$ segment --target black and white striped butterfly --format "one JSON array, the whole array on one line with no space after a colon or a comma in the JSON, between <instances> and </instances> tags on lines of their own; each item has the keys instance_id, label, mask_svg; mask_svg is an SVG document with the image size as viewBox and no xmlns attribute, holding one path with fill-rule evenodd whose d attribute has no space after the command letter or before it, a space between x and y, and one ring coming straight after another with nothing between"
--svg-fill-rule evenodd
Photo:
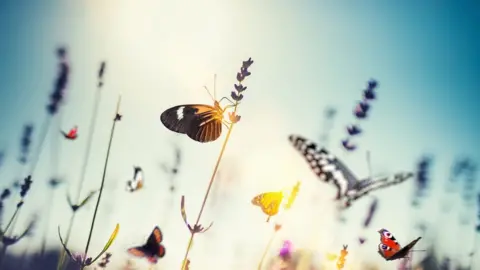
<instances>
[{"instance_id":1,"label":"black and white striped butterfly","mask_svg":"<svg viewBox=\"0 0 480 270\"><path fill-rule=\"evenodd\" d=\"M310 141L303 137L290 134L289 139L293 145L304 157L313 171L321 181L332 183L336 186L337 190L336 200L345 202L344 207L349 207L352 202L362 197L375 190L384 188L401 183L413 177L414 173L398 173L391 176L378 178L374 180L370 178L358 179L351 171L348 167L343 164L340 160L323 148L320 149L314 142Z\"/></svg>"}]
</instances>

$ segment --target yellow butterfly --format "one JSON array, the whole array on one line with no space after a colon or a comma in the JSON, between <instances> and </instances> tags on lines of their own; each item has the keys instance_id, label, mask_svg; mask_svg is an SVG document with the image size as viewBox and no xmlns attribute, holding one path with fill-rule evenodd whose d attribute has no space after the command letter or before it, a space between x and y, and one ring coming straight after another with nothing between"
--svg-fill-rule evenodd
<instances>
[{"instance_id":1,"label":"yellow butterfly","mask_svg":"<svg viewBox=\"0 0 480 270\"><path fill-rule=\"evenodd\" d=\"M264 213L268 216L266 222L269 222L270 218L278 213L284 196L283 192L279 191L280 192L269 192L260 194L256 196L252 199L252 204L256 206L259 206L263 212Z\"/></svg>"}]
</instances>

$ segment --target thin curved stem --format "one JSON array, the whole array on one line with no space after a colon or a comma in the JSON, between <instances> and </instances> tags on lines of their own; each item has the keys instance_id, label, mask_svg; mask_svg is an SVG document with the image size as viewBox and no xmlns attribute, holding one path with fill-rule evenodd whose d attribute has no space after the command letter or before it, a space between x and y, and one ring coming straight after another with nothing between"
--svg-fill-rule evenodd
<instances>
[{"instance_id":1,"label":"thin curved stem","mask_svg":"<svg viewBox=\"0 0 480 270\"><path fill-rule=\"evenodd\" d=\"M117 120L116 116L118 115L121 101L121 95L118 100L117 105L115 116L112 127L108 146L107 151L105 162L103 174L100 188L92 220L88 237L87 242L84 253L86 259L88 256L88 251L92 236L96 218L101 199L103 191L108 163L114 133ZM85 267L85 265L83 265L80 270L83 270Z\"/></svg>"},{"instance_id":2,"label":"thin curved stem","mask_svg":"<svg viewBox=\"0 0 480 270\"><path fill-rule=\"evenodd\" d=\"M260 261L258 266L258 270L261 270L262 267L266 256L275 238L277 231L274 231L271 236L269 242L268 242L266 247L265 248Z\"/></svg>"},{"instance_id":3,"label":"thin curved stem","mask_svg":"<svg viewBox=\"0 0 480 270\"><path fill-rule=\"evenodd\" d=\"M200 210L196 220L195 225L199 225L199 222L203 213L206 203L216 176L220 163L226 148L228 142L232 131L233 129L234 123L232 123L229 127L226 137L224 141L215 165L214 170L210 179ZM192 246L193 241L195 234L196 233L191 233L186 252L185 251L184 259L182 263L182 270L185 270L185 268L188 257L189 252ZM238 103L236 104L234 108L234 113L236 112Z\"/></svg>"},{"instance_id":4,"label":"thin curved stem","mask_svg":"<svg viewBox=\"0 0 480 270\"><path fill-rule=\"evenodd\" d=\"M100 103L101 91L101 85L97 90L93 112L90 121L89 132L87 140L87 145L82 167L81 172L80 180L76 190L77 192L75 199L75 202L78 202L80 199L80 197L83 186L85 180L88 163L89 161L90 153L92 146L94 132Z\"/></svg>"}]
</instances>

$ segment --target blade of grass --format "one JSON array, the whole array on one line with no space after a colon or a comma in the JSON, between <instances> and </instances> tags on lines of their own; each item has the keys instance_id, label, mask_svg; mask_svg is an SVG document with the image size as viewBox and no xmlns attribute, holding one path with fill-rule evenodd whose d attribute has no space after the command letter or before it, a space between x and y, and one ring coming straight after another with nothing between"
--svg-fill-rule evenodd
<instances>
[{"instance_id":1,"label":"blade of grass","mask_svg":"<svg viewBox=\"0 0 480 270\"><path fill-rule=\"evenodd\" d=\"M88 251L90 244L92 236L96 218L101 199L105 182L105 180L108 164L109 157L114 134L115 128L117 121L117 117L119 114L120 105L121 101L121 96L119 96L116 109L115 117L113 121L109 142L107 150L102 178L102 179L96 204L91 224L88 238L84 253L86 258L87 256L88 258ZM85 266L82 266L80 270L84 270Z\"/></svg>"}]
</instances>

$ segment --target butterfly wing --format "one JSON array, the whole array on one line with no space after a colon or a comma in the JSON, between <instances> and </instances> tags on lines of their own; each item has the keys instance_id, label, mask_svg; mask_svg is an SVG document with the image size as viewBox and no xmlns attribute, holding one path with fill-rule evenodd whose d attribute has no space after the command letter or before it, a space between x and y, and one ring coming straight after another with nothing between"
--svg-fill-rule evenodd
<instances>
[{"instance_id":1,"label":"butterfly wing","mask_svg":"<svg viewBox=\"0 0 480 270\"><path fill-rule=\"evenodd\" d=\"M128 180L126 183L126 190L130 192L133 192L135 189L135 187L133 187L132 181Z\"/></svg>"},{"instance_id":2,"label":"butterfly wing","mask_svg":"<svg viewBox=\"0 0 480 270\"><path fill-rule=\"evenodd\" d=\"M337 189L337 199L339 199L346 194L346 192L356 186L359 181L347 167L339 160L325 149L321 149L314 143L300 136L292 135L288 138L293 145L304 157L313 171L321 181L328 182L333 182Z\"/></svg>"},{"instance_id":3,"label":"butterfly wing","mask_svg":"<svg viewBox=\"0 0 480 270\"><path fill-rule=\"evenodd\" d=\"M144 257L148 257L147 251L146 251L144 247L138 246L140 247L136 247L130 248L126 251L130 254L136 257L142 258Z\"/></svg>"},{"instance_id":4,"label":"butterfly wing","mask_svg":"<svg viewBox=\"0 0 480 270\"><path fill-rule=\"evenodd\" d=\"M264 213L268 215L268 216L272 216L276 215L279 211L281 200L271 200L268 204L263 207Z\"/></svg>"},{"instance_id":5,"label":"butterfly wing","mask_svg":"<svg viewBox=\"0 0 480 270\"><path fill-rule=\"evenodd\" d=\"M77 128L72 128L69 132L67 136L71 138L77 137L76 136L77 132Z\"/></svg>"},{"instance_id":6,"label":"butterfly wing","mask_svg":"<svg viewBox=\"0 0 480 270\"><path fill-rule=\"evenodd\" d=\"M201 142L208 142L216 140L220 136L222 129L222 121L223 115L220 113L212 106L200 104L189 104L185 105L180 105L168 109L162 113L160 119L164 126L170 130L175 132L188 135L193 140Z\"/></svg>"},{"instance_id":7,"label":"butterfly wing","mask_svg":"<svg viewBox=\"0 0 480 270\"><path fill-rule=\"evenodd\" d=\"M261 207L262 205L263 197L264 193L263 193L259 195L258 195L253 198L251 202L253 205Z\"/></svg>"},{"instance_id":8,"label":"butterfly wing","mask_svg":"<svg viewBox=\"0 0 480 270\"><path fill-rule=\"evenodd\" d=\"M415 175L412 173L400 172L392 176L382 177L371 181L367 179L360 181L358 185L359 187L355 189L349 191L348 196L348 201L354 201L368 194L373 191L386 188L395 185L400 184L413 177Z\"/></svg>"},{"instance_id":9,"label":"butterfly wing","mask_svg":"<svg viewBox=\"0 0 480 270\"><path fill-rule=\"evenodd\" d=\"M156 226L149 237L147 241L147 244L156 245L160 244L163 240L163 235L159 227L157 226Z\"/></svg>"},{"instance_id":10,"label":"butterfly wing","mask_svg":"<svg viewBox=\"0 0 480 270\"><path fill-rule=\"evenodd\" d=\"M187 133L187 136L196 141L204 143L214 141L220 137L222 130L222 124L223 114L214 109L203 112L197 115L191 122L190 127Z\"/></svg>"},{"instance_id":11,"label":"butterfly wing","mask_svg":"<svg viewBox=\"0 0 480 270\"><path fill-rule=\"evenodd\" d=\"M153 254L161 258L165 256L166 251L164 246L160 244L163 240L163 235L159 227L157 226L156 226L149 237L146 244L151 252Z\"/></svg>"},{"instance_id":12,"label":"butterfly wing","mask_svg":"<svg viewBox=\"0 0 480 270\"><path fill-rule=\"evenodd\" d=\"M392 248L382 243L381 242L378 246L378 253L386 260L391 260L392 256L394 256L395 252Z\"/></svg>"},{"instance_id":13,"label":"butterfly wing","mask_svg":"<svg viewBox=\"0 0 480 270\"><path fill-rule=\"evenodd\" d=\"M173 107L166 110L161 114L160 119L163 125L168 129L177 133L186 134L189 128L190 123L198 111L195 106L203 106L201 105L179 105Z\"/></svg>"},{"instance_id":14,"label":"butterfly wing","mask_svg":"<svg viewBox=\"0 0 480 270\"><path fill-rule=\"evenodd\" d=\"M407 256L410 251L416 244L421 238L422 237L418 237L418 238L414 240L404 247L397 251L395 253L393 256L391 256L390 260L394 260L403 258Z\"/></svg>"},{"instance_id":15,"label":"butterfly wing","mask_svg":"<svg viewBox=\"0 0 480 270\"><path fill-rule=\"evenodd\" d=\"M256 206L259 206L266 215L272 216L279 212L278 211L283 197L283 196L282 192L270 192L266 193L263 193L256 196L252 199L252 204Z\"/></svg>"},{"instance_id":16,"label":"butterfly wing","mask_svg":"<svg viewBox=\"0 0 480 270\"><path fill-rule=\"evenodd\" d=\"M381 243L387 246L393 250L395 252L401 249L401 246L391 232L390 232L386 229L382 229L377 232L379 232L381 237L380 238Z\"/></svg>"},{"instance_id":17,"label":"butterfly wing","mask_svg":"<svg viewBox=\"0 0 480 270\"><path fill-rule=\"evenodd\" d=\"M144 246L140 247L136 247L128 249L127 252L132 255L136 257L143 258L145 257L150 263L155 264L158 262L156 255L153 254Z\"/></svg>"},{"instance_id":18,"label":"butterfly wing","mask_svg":"<svg viewBox=\"0 0 480 270\"><path fill-rule=\"evenodd\" d=\"M143 170L139 167L134 167L134 172L133 181L137 183L142 183L144 180Z\"/></svg>"}]
</instances>

